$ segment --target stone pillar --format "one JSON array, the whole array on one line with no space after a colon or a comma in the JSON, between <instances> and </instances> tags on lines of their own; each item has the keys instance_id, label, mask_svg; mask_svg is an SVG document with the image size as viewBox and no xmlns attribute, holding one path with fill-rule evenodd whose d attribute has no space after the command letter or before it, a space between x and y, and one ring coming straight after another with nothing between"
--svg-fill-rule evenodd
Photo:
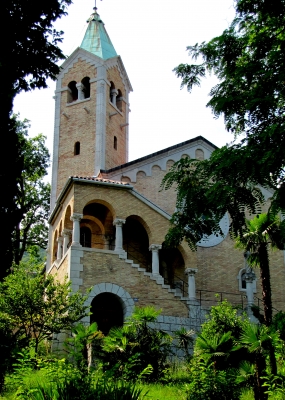
<instances>
[{"instance_id":1,"label":"stone pillar","mask_svg":"<svg viewBox=\"0 0 285 400\"><path fill-rule=\"evenodd\" d=\"M81 83L77 83L76 85L78 92L78 100L83 100L85 98L84 89L85 89L84 85L80 82Z\"/></svg>"},{"instance_id":2,"label":"stone pillar","mask_svg":"<svg viewBox=\"0 0 285 400\"><path fill-rule=\"evenodd\" d=\"M123 251L123 229L122 231L123 224L127 221L124 219L120 219L116 218L113 222L113 224L116 228L115 245L115 251Z\"/></svg>"},{"instance_id":3,"label":"stone pillar","mask_svg":"<svg viewBox=\"0 0 285 400\"><path fill-rule=\"evenodd\" d=\"M112 101L111 101L113 105L117 106L116 105L116 98L118 94L118 90L114 89L112 89L111 92Z\"/></svg>"},{"instance_id":4,"label":"stone pillar","mask_svg":"<svg viewBox=\"0 0 285 400\"><path fill-rule=\"evenodd\" d=\"M83 217L83 214L75 213L70 217L71 222L72 220L73 222L73 230L72 245L74 246L78 246L82 247L80 243L80 221Z\"/></svg>"},{"instance_id":5,"label":"stone pillar","mask_svg":"<svg viewBox=\"0 0 285 400\"><path fill-rule=\"evenodd\" d=\"M251 322L257 322L256 318L253 315L252 309L251 308L254 303L253 282L256 278L255 274L250 267L246 272L245 275L246 286L247 304L247 311L249 318Z\"/></svg>"},{"instance_id":6,"label":"stone pillar","mask_svg":"<svg viewBox=\"0 0 285 400\"><path fill-rule=\"evenodd\" d=\"M196 289L195 278L195 274L199 271L196 269L192 268L188 268L185 270L185 274L188 275L188 296L190 300L196 300Z\"/></svg>"},{"instance_id":7,"label":"stone pillar","mask_svg":"<svg viewBox=\"0 0 285 400\"><path fill-rule=\"evenodd\" d=\"M62 248L63 238L60 236L57 240L58 245L57 248L57 261L60 261L62 258Z\"/></svg>"},{"instance_id":8,"label":"stone pillar","mask_svg":"<svg viewBox=\"0 0 285 400\"><path fill-rule=\"evenodd\" d=\"M63 239L63 257L66 253L68 248L69 240L70 242L70 237L72 233L72 231L68 229L63 229L62 233Z\"/></svg>"},{"instance_id":9,"label":"stone pillar","mask_svg":"<svg viewBox=\"0 0 285 400\"><path fill-rule=\"evenodd\" d=\"M152 244L149 248L150 251L152 251L152 274L155 275L159 275L159 251L162 247L162 245L156 244Z\"/></svg>"}]
</instances>

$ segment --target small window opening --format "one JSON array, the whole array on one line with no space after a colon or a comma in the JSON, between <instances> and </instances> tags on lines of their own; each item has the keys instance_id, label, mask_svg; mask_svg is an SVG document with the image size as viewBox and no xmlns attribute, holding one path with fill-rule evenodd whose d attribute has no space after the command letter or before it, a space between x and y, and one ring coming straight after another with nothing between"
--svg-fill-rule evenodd
<instances>
[{"instance_id":1,"label":"small window opening","mask_svg":"<svg viewBox=\"0 0 285 400\"><path fill-rule=\"evenodd\" d=\"M76 142L74 146L74 155L79 155L80 153L80 142Z\"/></svg>"},{"instance_id":2,"label":"small window opening","mask_svg":"<svg viewBox=\"0 0 285 400\"><path fill-rule=\"evenodd\" d=\"M118 93L116 97L116 106L121 112L122 110L122 101L123 99L121 90L118 90Z\"/></svg>"},{"instance_id":3,"label":"small window opening","mask_svg":"<svg viewBox=\"0 0 285 400\"><path fill-rule=\"evenodd\" d=\"M81 82L83 86L84 99L85 98L89 98L90 96L90 78L88 77L84 77L86 78L83 78Z\"/></svg>"},{"instance_id":4,"label":"small window opening","mask_svg":"<svg viewBox=\"0 0 285 400\"><path fill-rule=\"evenodd\" d=\"M78 100L78 90L76 86L76 81L71 81L68 85L69 90L69 94L68 101L70 103Z\"/></svg>"},{"instance_id":5,"label":"small window opening","mask_svg":"<svg viewBox=\"0 0 285 400\"><path fill-rule=\"evenodd\" d=\"M117 150L117 138L118 137L114 136L114 149Z\"/></svg>"}]
</instances>

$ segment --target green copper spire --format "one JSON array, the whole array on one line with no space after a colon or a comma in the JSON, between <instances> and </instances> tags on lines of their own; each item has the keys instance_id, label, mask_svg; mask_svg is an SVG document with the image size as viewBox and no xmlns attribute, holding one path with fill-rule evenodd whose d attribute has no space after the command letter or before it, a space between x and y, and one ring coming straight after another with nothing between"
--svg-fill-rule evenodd
<instances>
[{"instance_id":1,"label":"green copper spire","mask_svg":"<svg viewBox=\"0 0 285 400\"><path fill-rule=\"evenodd\" d=\"M106 31L103 23L97 11L95 6L94 12L88 20L88 26L83 40L80 46L83 49L105 60L113 57L117 56L115 49Z\"/></svg>"}]
</instances>

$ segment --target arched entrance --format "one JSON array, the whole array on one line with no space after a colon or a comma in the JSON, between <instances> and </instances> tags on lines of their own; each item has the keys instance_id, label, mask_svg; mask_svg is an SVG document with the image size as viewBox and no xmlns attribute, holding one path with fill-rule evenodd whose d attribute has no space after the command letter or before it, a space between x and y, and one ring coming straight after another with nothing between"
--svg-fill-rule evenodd
<instances>
[{"instance_id":1,"label":"arched entrance","mask_svg":"<svg viewBox=\"0 0 285 400\"><path fill-rule=\"evenodd\" d=\"M134 215L127 217L126 222L123 226L123 248L127 253L127 257L137 263L148 271L151 270L151 253L149 250L149 240L147 232L143 225L141 219L137 216Z\"/></svg>"},{"instance_id":2,"label":"arched entrance","mask_svg":"<svg viewBox=\"0 0 285 400\"><path fill-rule=\"evenodd\" d=\"M98 329L102 331L106 336L109 332L112 327L119 327L123 325L124 318L123 307L121 299L116 295L109 292L104 292L106 293L101 293L96 296L91 303L91 310L92 314L90 317L90 323L96 322L98 326Z\"/></svg>"}]
</instances>

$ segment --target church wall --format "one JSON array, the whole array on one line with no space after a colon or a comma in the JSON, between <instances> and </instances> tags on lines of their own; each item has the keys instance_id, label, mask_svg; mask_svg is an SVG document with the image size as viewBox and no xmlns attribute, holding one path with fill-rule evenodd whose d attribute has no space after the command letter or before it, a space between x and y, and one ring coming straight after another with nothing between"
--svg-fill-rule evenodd
<instances>
[{"instance_id":1,"label":"church wall","mask_svg":"<svg viewBox=\"0 0 285 400\"><path fill-rule=\"evenodd\" d=\"M90 176L94 176L95 145L96 97L96 82L90 83L90 99L86 99L67 103L68 90L61 92L60 134L59 139L59 154L57 190L57 196L63 187L68 177L72 175ZM96 68L85 61L80 59L73 66L64 76L62 80L62 87L67 87L68 83L74 80L78 83L86 76L92 79L96 77ZM74 147L76 142L80 142L80 154L74 156Z\"/></svg>"},{"instance_id":2,"label":"church wall","mask_svg":"<svg viewBox=\"0 0 285 400\"><path fill-rule=\"evenodd\" d=\"M162 315L181 317L188 317L188 310L185 304L175 299L173 295L166 290L161 288L155 281L149 279L149 277L145 276L123 260L119 258L117 254L102 253L90 250L92 251L84 251L81 262L84 266L80 276L83 280L83 284L80 289L84 291L95 284L104 283L113 283L123 287L132 297L138 299L136 305L141 306L151 305L158 309L162 309Z\"/></svg>"},{"instance_id":3,"label":"church wall","mask_svg":"<svg viewBox=\"0 0 285 400\"><path fill-rule=\"evenodd\" d=\"M131 183L136 191L142 194L150 200L156 204L164 210L171 215L174 212L176 204L176 198L175 185L168 190L161 190L161 183L164 177L174 162L170 160L167 163L167 169L163 171L158 165L154 165L151 170L152 174L151 176L146 176L145 172L139 171L136 175L136 182Z\"/></svg>"}]
</instances>

